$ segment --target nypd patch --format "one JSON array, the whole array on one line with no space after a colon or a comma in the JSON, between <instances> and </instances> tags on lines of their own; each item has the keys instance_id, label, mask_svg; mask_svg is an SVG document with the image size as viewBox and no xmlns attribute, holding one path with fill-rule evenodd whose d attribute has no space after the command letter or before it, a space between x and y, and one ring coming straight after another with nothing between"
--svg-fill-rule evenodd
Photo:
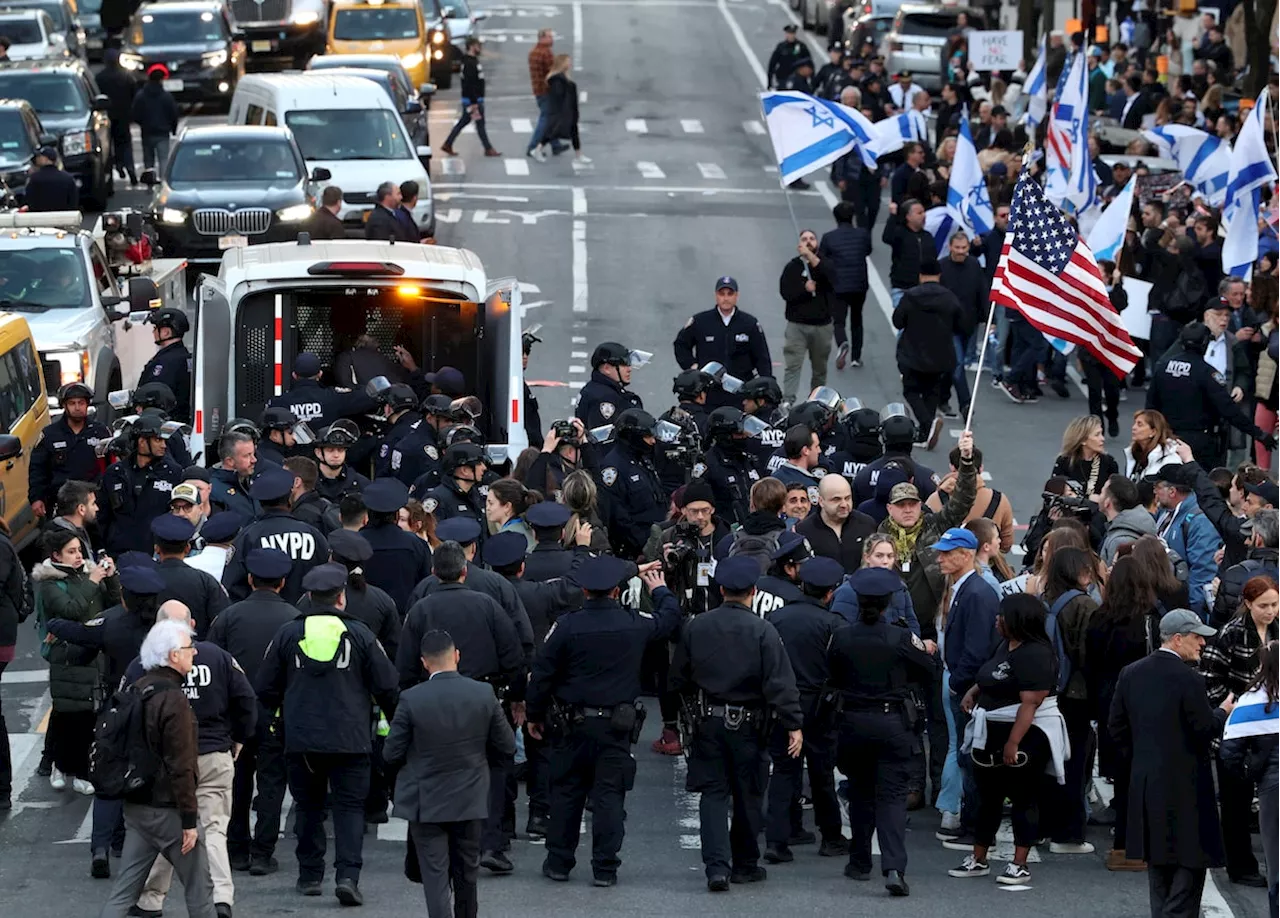
<instances>
[{"instance_id":1,"label":"nypd patch","mask_svg":"<svg viewBox=\"0 0 1280 918\"><path fill-rule=\"evenodd\" d=\"M616 411L614 403L604 402L599 405L599 410L602 417L607 420L611 418Z\"/></svg>"},{"instance_id":2,"label":"nypd patch","mask_svg":"<svg viewBox=\"0 0 1280 918\"><path fill-rule=\"evenodd\" d=\"M602 470L601 475L602 480L606 486L611 486L615 484L618 476L617 469L613 467L608 467Z\"/></svg>"},{"instance_id":3,"label":"nypd patch","mask_svg":"<svg viewBox=\"0 0 1280 918\"><path fill-rule=\"evenodd\" d=\"M432 445L428 445L424 447L424 452L431 460L439 460L439 452L436 446Z\"/></svg>"},{"instance_id":4,"label":"nypd patch","mask_svg":"<svg viewBox=\"0 0 1280 918\"><path fill-rule=\"evenodd\" d=\"M706 463L698 462L693 467L691 471L692 478L701 478L707 470Z\"/></svg>"},{"instance_id":5,"label":"nypd patch","mask_svg":"<svg viewBox=\"0 0 1280 918\"><path fill-rule=\"evenodd\" d=\"M438 506L438 501L434 498L428 497L423 500L423 507L428 512L434 512Z\"/></svg>"}]
</instances>

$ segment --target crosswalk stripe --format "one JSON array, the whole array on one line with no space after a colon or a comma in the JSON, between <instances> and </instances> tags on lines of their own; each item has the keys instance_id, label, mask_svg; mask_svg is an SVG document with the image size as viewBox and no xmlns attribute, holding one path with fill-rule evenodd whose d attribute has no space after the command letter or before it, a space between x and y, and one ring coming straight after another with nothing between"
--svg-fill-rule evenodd
<instances>
[{"instance_id":1,"label":"crosswalk stripe","mask_svg":"<svg viewBox=\"0 0 1280 918\"><path fill-rule=\"evenodd\" d=\"M512 118L510 120L512 131L518 133L532 134L533 126L531 119L527 118Z\"/></svg>"},{"instance_id":2,"label":"crosswalk stripe","mask_svg":"<svg viewBox=\"0 0 1280 918\"><path fill-rule=\"evenodd\" d=\"M766 129L762 123L756 120L749 120L742 123L743 128L747 134L762 135L766 133Z\"/></svg>"},{"instance_id":3,"label":"crosswalk stripe","mask_svg":"<svg viewBox=\"0 0 1280 918\"><path fill-rule=\"evenodd\" d=\"M656 163L647 161L637 162L637 167L643 178L650 179L661 179L665 178L665 173Z\"/></svg>"},{"instance_id":4,"label":"crosswalk stripe","mask_svg":"<svg viewBox=\"0 0 1280 918\"><path fill-rule=\"evenodd\" d=\"M442 174L447 175L464 175L466 171L465 161L458 157L448 156L440 160L441 166Z\"/></svg>"},{"instance_id":5,"label":"crosswalk stripe","mask_svg":"<svg viewBox=\"0 0 1280 918\"><path fill-rule=\"evenodd\" d=\"M648 133L648 129L646 119L626 119L625 124L625 128L628 132L637 133Z\"/></svg>"},{"instance_id":6,"label":"crosswalk stripe","mask_svg":"<svg viewBox=\"0 0 1280 918\"><path fill-rule=\"evenodd\" d=\"M694 119L681 119L682 130L686 133L704 133L704 129L700 120Z\"/></svg>"},{"instance_id":7,"label":"crosswalk stripe","mask_svg":"<svg viewBox=\"0 0 1280 918\"><path fill-rule=\"evenodd\" d=\"M718 164L712 163L698 163L698 167L704 179L715 180L725 180L727 177L724 171Z\"/></svg>"},{"instance_id":8,"label":"crosswalk stripe","mask_svg":"<svg viewBox=\"0 0 1280 918\"><path fill-rule=\"evenodd\" d=\"M506 174L510 176L530 176L530 168L526 159L505 158L504 163Z\"/></svg>"}]
</instances>

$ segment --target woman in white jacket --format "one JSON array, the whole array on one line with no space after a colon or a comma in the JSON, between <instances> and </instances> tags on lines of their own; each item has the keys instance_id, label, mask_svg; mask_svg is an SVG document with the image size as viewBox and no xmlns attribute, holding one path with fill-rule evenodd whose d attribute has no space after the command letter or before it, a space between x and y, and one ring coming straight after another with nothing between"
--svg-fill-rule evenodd
<instances>
[{"instance_id":1,"label":"woman in white jacket","mask_svg":"<svg viewBox=\"0 0 1280 918\"><path fill-rule=\"evenodd\" d=\"M1176 439L1165 417L1159 411L1145 409L1135 412L1131 432L1131 445L1124 450L1126 461L1126 476L1135 481L1155 472L1165 464L1181 464L1176 452Z\"/></svg>"}]
</instances>

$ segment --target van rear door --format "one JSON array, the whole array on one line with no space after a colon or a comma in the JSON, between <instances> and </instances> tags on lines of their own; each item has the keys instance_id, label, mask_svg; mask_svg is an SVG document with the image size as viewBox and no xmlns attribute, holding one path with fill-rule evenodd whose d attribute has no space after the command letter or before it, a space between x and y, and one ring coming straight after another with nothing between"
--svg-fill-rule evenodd
<instances>
[{"instance_id":1,"label":"van rear door","mask_svg":"<svg viewBox=\"0 0 1280 918\"><path fill-rule=\"evenodd\" d=\"M194 344L191 417L193 421L189 449L194 461L198 461L199 455L212 456L216 450L215 443L228 416L227 409L232 358L230 309L225 293L216 278L204 276L196 291L196 307L192 316L194 328L190 337Z\"/></svg>"},{"instance_id":2,"label":"van rear door","mask_svg":"<svg viewBox=\"0 0 1280 918\"><path fill-rule=\"evenodd\" d=\"M509 277L489 281L486 291L484 339L482 343L486 366L490 367L492 394L489 404L492 419L489 437L491 443L504 443L508 445L510 458L513 463L520 451L530 445L524 427L522 348L522 311L520 290L517 280Z\"/></svg>"}]
</instances>

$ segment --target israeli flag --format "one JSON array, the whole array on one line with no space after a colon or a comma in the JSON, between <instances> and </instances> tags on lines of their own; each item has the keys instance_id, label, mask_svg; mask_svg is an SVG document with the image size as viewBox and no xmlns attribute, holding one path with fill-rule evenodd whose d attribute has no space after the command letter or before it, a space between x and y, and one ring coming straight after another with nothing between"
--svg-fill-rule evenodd
<instances>
[{"instance_id":1,"label":"israeli flag","mask_svg":"<svg viewBox=\"0 0 1280 918\"><path fill-rule=\"evenodd\" d=\"M1277 173L1266 148L1264 130L1268 93L1264 90L1244 124L1232 150L1224 211L1227 233L1222 252L1223 272L1247 278L1259 255L1259 236L1257 224L1261 186L1276 180Z\"/></svg>"},{"instance_id":2,"label":"israeli flag","mask_svg":"<svg viewBox=\"0 0 1280 918\"><path fill-rule=\"evenodd\" d=\"M782 184L787 185L857 149L868 168L875 168L878 155L872 123L858 111L834 102L796 91L763 92L760 97L764 116L778 163Z\"/></svg>"},{"instance_id":3,"label":"israeli flag","mask_svg":"<svg viewBox=\"0 0 1280 918\"><path fill-rule=\"evenodd\" d=\"M953 209L947 206L937 206L926 210L924 228L926 232L932 236L935 242L937 256L941 259L948 252L950 238L959 229L963 228Z\"/></svg>"},{"instance_id":4,"label":"israeli flag","mask_svg":"<svg viewBox=\"0 0 1280 918\"><path fill-rule=\"evenodd\" d=\"M912 110L881 120L873 125L872 130L876 138L876 148L880 155L896 151L908 142L928 143L927 121L919 110Z\"/></svg>"},{"instance_id":5,"label":"israeli flag","mask_svg":"<svg viewBox=\"0 0 1280 918\"><path fill-rule=\"evenodd\" d=\"M1122 190L1101 214L1086 237L1086 243L1099 261L1104 259L1114 261L1124 242L1133 203L1136 184L1136 175L1132 175Z\"/></svg>"},{"instance_id":6,"label":"israeli flag","mask_svg":"<svg viewBox=\"0 0 1280 918\"><path fill-rule=\"evenodd\" d=\"M1160 156L1177 161L1185 179L1201 193L1212 206L1221 207L1225 199L1231 163L1231 153L1229 145L1207 132L1186 125L1168 124L1144 131L1142 136L1156 146Z\"/></svg>"},{"instance_id":7,"label":"israeli flag","mask_svg":"<svg viewBox=\"0 0 1280 918\"><path fill-rule=\"evenodd\" d=\"M1069 71L1063 78L1055 103L1046 141L1048 172L1045 194L1053 203L1069 212L1080 213L1087 209L1096 197L1096 176L1091 166L1088 146L1087 70L1085 54L1078 52L1073 57Z\"/></svg>"},{"instance_id":8,"label":"israeli flag","mask_svg":"<svg viewBox=\"0 0 1280 918\"><path fill-rule=\"evenodd\" d=\"M1042 35L1037 51L1035 63L1024 81L1023 96L1026 100L1026 109L1021 119L1029 134L1033 134L1040 123L1044 121L1048 106L1046 67L1046 36ZM1022 104L1021 98L1018 104Z\"/></svg>"},{"instance_id":9,"label":"israeli flag","mask_svg":"<svg viewBox=\"0 0 1280 918\"><path fill-rule=\"evenodd\" d=\"M1254 688L1240 696L1224 727L1222 740L1232 740L1252 736L1262 736L1280 732L1280 704L1269 700L1264 690Z\"/></svg>"},{"instance_id":10,"label":"israeli flag","mask_svg":"<svg viewBox=\"0 0 1280 918\"><path fill-rule=\"evenodd\" d=\"M950 176L947 200L948 206L958 214L970 235L982 235L990 231L994 225L994 213L984 175L980 166L975 145L970 130L967 108L962 115Z\"/></svg>"}]
</instances>

